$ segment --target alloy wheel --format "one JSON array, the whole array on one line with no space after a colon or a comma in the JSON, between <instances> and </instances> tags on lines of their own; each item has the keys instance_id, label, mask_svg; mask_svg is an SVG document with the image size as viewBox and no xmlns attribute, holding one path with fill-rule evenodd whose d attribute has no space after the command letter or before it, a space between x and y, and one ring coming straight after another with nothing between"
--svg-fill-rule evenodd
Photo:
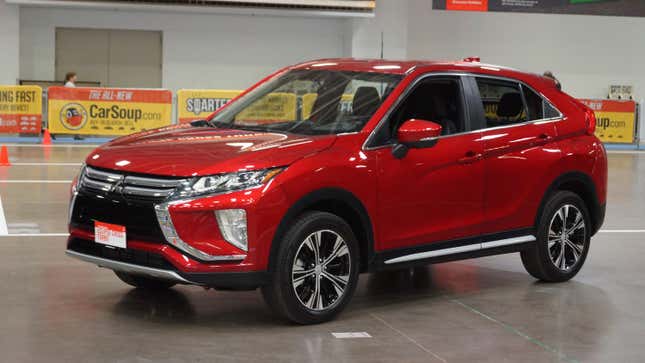
<instances>
[{"instance_id":1,"label":"alloy wheel","mask_svg":"<svg viewBox=\"0 0 645 363\"><path fill-rule=\"evenodd\" d=\"M549 226L547 247L550 258L555 267L562 271L570 271L578 262L584 253L586 237L586 227L583 214L578 208L571 204L567 204L560 207L552 218Z\"/></svg>"},{"instance_id":2,"label":"alloy wheel","mask_svg":"<svg viewBox=\"0 0 645 363\"><path fill-rule=\"evenodd\" d=\"M295 293L301 304L311 310L318 311L323 311L330 308L340 301L348 286L351 269L351 258L349 249L344 239L337 233L331 230L320 230L311 234L302 241L296 253L292 268L292 285Z\"/></svg>"}]
</instances>

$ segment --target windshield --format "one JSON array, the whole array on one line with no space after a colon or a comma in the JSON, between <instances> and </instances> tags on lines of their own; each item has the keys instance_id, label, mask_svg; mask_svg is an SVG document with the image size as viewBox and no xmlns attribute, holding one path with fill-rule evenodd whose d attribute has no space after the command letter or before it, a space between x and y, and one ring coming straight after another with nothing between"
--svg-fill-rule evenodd
<instances>
[{"instance_id":1,"label":"windshield","mask_svg":"<svg viewBox=\"0 0 645 363\"><path fill-rule=\"evenodd\" d=\"M301 134L316 135L335 134L360 131L403 76L388 74L319 70L297 70L288 72L267 82L250 92L215 115L210 121L211 126L260 131L280 131Z\"/></svg>"}]
</instances>

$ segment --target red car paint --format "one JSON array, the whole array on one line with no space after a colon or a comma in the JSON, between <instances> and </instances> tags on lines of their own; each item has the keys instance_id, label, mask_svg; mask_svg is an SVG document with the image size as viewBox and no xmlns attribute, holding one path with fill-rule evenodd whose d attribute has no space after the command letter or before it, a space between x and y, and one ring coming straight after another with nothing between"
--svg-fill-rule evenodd
<instances>
[{"instance_id":1,"label":"red car paint","mask_svg":"<svg viewBox=\"0 0 645 363\"><path fill-rule=\"evenodd\" d=\"M183 125L145 132L118 139L98 148L87 157L86 164L96 168L158 176L191 177L246 170L287 167L282 173L260 188L204 197L170 207L170 214L180 237L195 248L213 255L237 254L243 252L222 239L212 210L242 207L247 212L249 248L246 258L240 262L202 262L166 244L129 239L128 248L156 253L162 256L180 271L205 273L267 271L278 228L289 216L288 210L316 191L339 188L360 202L371 230L365 232L365 236L372 236L364 269L369 268L373 256L388 251L533 227L541 204L550 186L563 175L578 173L592 180L596 205L605 206L607 171L604 148L597 138L586 132L585 107L554 87L552 82L540 76L500 67L470 62L443 62L330 59L304 63L283 69L254 86L251 90L277 75L291 70L310 69L315 65L319 69L400 74L403 79L360 131L348 134L315 136L199 128ZM431 148L409 150L403 158L394 157L391 147L365 148L366 140L409 86L421 76L434 73L494 76L522 82L537 91L564 114L560 120L524 124L502 129L481 129L442 139ZM71 227L71 238L93 239L92 231Z\"/></svg>"}]
</instances>

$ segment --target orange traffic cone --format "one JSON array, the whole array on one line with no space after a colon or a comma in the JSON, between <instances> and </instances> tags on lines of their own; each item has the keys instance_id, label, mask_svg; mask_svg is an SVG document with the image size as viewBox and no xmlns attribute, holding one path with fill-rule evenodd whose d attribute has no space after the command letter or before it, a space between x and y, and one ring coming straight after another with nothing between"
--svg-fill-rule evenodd
<instances>
[{"instance_id":1,"label":"orange traffic cone","mask_svg":"<svg viewBox=\"0 0 645 363\"><path fill-rule=\"evenodd\" d=\"M44 132L42 142L43 145L51 145L52 143L52 141L50 133L48 129L45 129Z\"/></svg>"},{"instance_id":2,"label":"orange traffic cone","mask_svg":"<svg viewBox=\"0 0 645 363\"><path fill-rule=\"evenodd\" d=\"M0 166L11 166L8 155L7 147L3 145L0 152Z\"/></svg>"}]
</instances>

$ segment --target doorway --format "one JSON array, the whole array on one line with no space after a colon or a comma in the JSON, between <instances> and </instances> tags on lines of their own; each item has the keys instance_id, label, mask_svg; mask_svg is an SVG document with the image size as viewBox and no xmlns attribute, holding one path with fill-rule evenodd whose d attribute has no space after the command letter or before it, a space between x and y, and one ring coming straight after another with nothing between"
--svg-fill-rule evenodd
<instances>
[{"instance_id":1,"label":"doorway","mask_svg":"<svg viewBox=\"0 0 645 363\"><path fill-rule=\"evenodd\" d=\"M162 35L160 31L120 30L68 28L56 28L55 57L55 75L57 80L64 80L66 72L76 72L80 81L98 81L103 87L158 88L162 87Z\"/></svg>"}]
</instances>

